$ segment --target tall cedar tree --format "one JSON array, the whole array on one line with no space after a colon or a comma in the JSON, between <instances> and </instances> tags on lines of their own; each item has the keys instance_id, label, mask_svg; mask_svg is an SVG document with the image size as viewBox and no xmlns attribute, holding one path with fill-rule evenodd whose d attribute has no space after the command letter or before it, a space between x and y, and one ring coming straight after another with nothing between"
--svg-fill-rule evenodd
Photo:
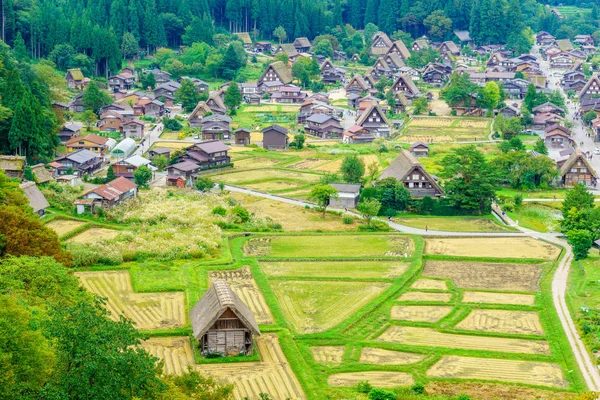
<instances>
[{"instance_id":1,"label":"tall cedar tree","mask_svg":"<svg viewBox=\"0 0 600 400\"><path fill-rule=\"evenodd\" d=\"M189 79L182 79L180 88L175 92L175 101L181 104L183 108L186 112L192 112L200 100L200 95L196 87L193 82Z\"/></svg>"},{"instance_id":2,"label":"tall cedar tree","mask_svg":"<svg viewBox=\"0 0 600 400\"><path fill-rule=\"evenodd\" d=\"M231 81L231 83L225 92L224 101L225 105L229 108L231 115L235 115L238 108L239 108L243 101L242 94L237 83Z\"/></svg>"}]
</instances>

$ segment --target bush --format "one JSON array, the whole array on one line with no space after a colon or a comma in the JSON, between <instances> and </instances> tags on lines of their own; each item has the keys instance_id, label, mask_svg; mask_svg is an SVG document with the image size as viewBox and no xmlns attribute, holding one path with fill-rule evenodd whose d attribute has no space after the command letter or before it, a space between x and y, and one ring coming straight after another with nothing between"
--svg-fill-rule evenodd
<instances>
[{"instance_id":1,"label":"bush","mask_svg":"<svg viewBox=\"0 0 600 400\"><path fill-rule=\"evenodd\" d=\"M219 215L224 216L226 215L227 211L224 207L220 206L216 206L218 207L213 208L212 213L214 215Z\"/></svg>"},{"instance_id":2,"label":"bush","mask_svg":"<svg viewBox=\"0 0 600 400\"><path fill-rule=\"evenodd\" d=\"M237 217L238 221L241 223L245 223L249 221L250 217L250 215L247 209L240 205L237 205L230 210L230 211L233 215Z\"/></svg>"},{"instance_id":3,"label":"bush","mask_svg":"<svg viewBox=\"0 0 600 400\"><path fill-rule=\"evenodd\" d=\"M393 392L382 389L378 389L374 388L368 394L368 396L369 400L396 400L396 396Z\"/></svg>"},{"instance_id":4,"label":"bush","mask_svg":"<svg viewBox=\"0 0 600 400\"><path fill-rule=\"evenodd\" d=\"M366 394L370 392L372 390L372 386L369 381L360 381L356 384L355 388L357 392Z\"/></svg>"},{"instance_id":5,"label":"bush","mask_svg":"<svg viewBox=\"0 0 600 400\"><path fill-rule=\"evenodd\" d=\"M352 216L348 215L344 215L342 218L342 222L345 224L352 224L354 222L354 218Z\"/></svg>"},{"instance_id":6,"label":"bush","mask_svg":"<svg viewBox=\"0 0 600 400\"><path fill-rule=\"evenodd\" d=\"M423 395L425 392L425 388L423 384L419 383L416 383L411 386L412 393L413 392L416 394Z\"/></svg>"}]
</instances>

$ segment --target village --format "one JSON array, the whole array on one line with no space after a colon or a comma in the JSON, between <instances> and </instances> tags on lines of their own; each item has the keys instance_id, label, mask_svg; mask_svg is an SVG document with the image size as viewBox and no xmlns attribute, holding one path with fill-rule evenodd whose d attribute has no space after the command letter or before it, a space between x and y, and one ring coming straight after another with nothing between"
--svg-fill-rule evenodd
<instances>
[{"instance_id":1,"label":"village","mask_svg":"<svg viewBox=\"0 0 600 400\"><path fill-rule=\"evenodd\" d=\"M517 54L504 44L478 45L468 30L451 30L440 42L424 35L413 40L361 29L362 50L350 54L334 44L333 35L260 40L246 32L229 34L225 58L236 52L241 65L229 80L172 68L199 50L197 44L161 49L128 59L104 79L85 74L82 68L65 68L65 97L50 106L60 122L53 158L35 164L28 155L0 154L0 189L18 186L38 222L68 255L69 273L89 292L100 297L111 321L125 317L144 337L135 345L153 357L164 380L196 372L229 390L210 398L243 400L358 399L583 399L600 390L598 363L599 252L600 94L600 65L595 35L579 34L572 40L529 29L530 51ZM565 19L558 8L548 8L555 19ZM9 247L23 237L7 233ZM0 231L0 256L5 233Z\"/></svg>"}]
</instances>

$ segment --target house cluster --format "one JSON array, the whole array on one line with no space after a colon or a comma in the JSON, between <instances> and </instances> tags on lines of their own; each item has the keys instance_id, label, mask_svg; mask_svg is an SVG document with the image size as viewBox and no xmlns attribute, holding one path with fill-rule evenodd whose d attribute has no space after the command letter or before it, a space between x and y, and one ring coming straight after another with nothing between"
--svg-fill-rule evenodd
<instances>
[{"instance_id":1,"label":"house cluster","mask_svg":"<svg viewBox=\"0 0 600 400\"><path fill-rule=\"evenodd\" d=\"M557 39L552 35L544 31L536 33L535 41L540 47L540 51L544 59L549 61L551 67L557 69L569 69L576 64L585 61L587 56L595 52L594 39L589 35L578 35L575 40L575 47L570 39Z\"/></svg>"},{"instance_id":2,"label":"house cluster","mask_svg":"<svg viewBox=\"0 0 600 400\"><path fill-rule=\"evenodd\" d=\"M318 93L307 98L301 106L297 118L298 125L303 125L305 133L325 139L336 138L342 138L343 129L340 117L335 109L331 104L326 94Z\"/></svg>"},{"instance_id":3,"label":"house cluster","mask_svg":"<svg viewBox=\"0 0 600 400\"><path fill-rule=\"evenodd\" d=\"M579 93L580 108L580 112L582 115L590 111L595 111L596 113L600 113L600 78L597 74L593 74L583 87Z\"/></svg>"},{"instance_id":4,"label":"house cluster","mask_svg":"<svg viewBox=\"0 0 600 400\"><path fill-rule=\"evenodd\" d=\"M209 141L197 142L184 149L184 153L172 164L167 169L167 185L180 187L189 186L193 186L201 172L211 169L220 168L230 165L231 161L228 152L231 149L222 142L218 140L207 140Z\"/></svg>"},{"instance_id":5,"label":"house cluster","mask_svg":"<svg viewBox=\"0 0 600 400\"><path fill-rule=\"evenodd\" d=\"M550 102L547 102L536 107L531 110L533 119L533 129L542 130L554 125L562 123L566 114L566 110Z\"/></svg>"}]
</instances>

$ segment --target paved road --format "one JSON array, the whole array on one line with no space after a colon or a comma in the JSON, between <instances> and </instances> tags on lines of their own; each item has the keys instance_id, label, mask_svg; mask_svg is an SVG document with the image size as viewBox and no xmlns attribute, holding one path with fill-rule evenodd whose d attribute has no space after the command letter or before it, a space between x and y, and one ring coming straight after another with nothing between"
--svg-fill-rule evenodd
<instances>
[{"instance_id":1,"label":"paved road","mask_svg":"<svg viewBox=\"0 0 600 400\"><path fill-rule=\"evenodd\" d=\"M150 150L150 149L155 142L159 140L159 137L162 132L164 127L162 123L157 123L153 129L146 133L146 134L133 154L134 155L142 155Z\"/></svg>"},{"instance_id":2,"label":"paved road","mask_svg":"<svg viewBox=\"0 0 600 400\"><path fill-rule=\"evenodd\" d=\"M548 241L556 244L565 248L567 252L559 264L553 278L552 285L552 296L554 305L575 357L589 390L600 391L600 376L598 368L591 358L579 336L577 330L565 301L569 270L571 265L572 253L570 246L555 233L541 233L517 226L514 222L507 218L509 225L518 228L519 232L499 233L469 232L451 232L420 229L399 224L386 220L382 220L395 230L400 232L425 236L435 236L439 235L455 237L531 237ZM226 185L227 190L251 195L302 207L309 206L314 207L314 204L305 201L287 198L234 186ZM361 216L353 212L348 213L359 218Z\"/></svg>"}]
</instances>

